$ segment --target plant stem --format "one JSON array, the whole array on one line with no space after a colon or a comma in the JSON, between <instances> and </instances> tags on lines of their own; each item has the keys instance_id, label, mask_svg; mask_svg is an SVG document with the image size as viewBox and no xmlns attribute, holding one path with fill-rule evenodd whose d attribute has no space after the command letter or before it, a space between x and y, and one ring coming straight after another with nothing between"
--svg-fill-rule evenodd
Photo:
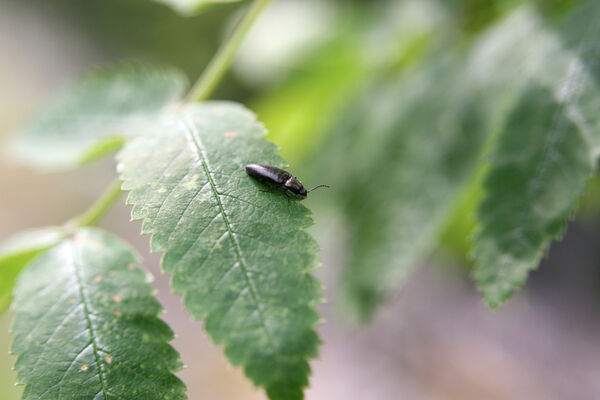
<instances>
[{"instance_id":1,"label":"plant stem","mask_svg":"<svg viewBox=\"0 0 600 400\"><path fill-rule=\"evenodd\" d=\"M208 99L228 69L237 51L249 29L257 17L270 0L254 0L243 17L225 42L221 46L192 88L186 97L186 102L199 102Z\"/></svg>"},{"instance_id":2,"label":"plant stem","mask_svg":"<svg viewBox=\"0 0 600 400\"><path fill-rule=\"evenodd\" d=\"M227 40L223 43L202 74L191 89L186 98L186 102L197 102L205 100L210 96L228 69L239 47L248 31L257 17L270 0L254 0ZM65 225L69 228L94 226L97 222L122 193L120 186L120 180L116 178L97 201L90 206L83 214L68 221Z\"/></svg>"},{"instance_id":3,"label":"plant stem","mask_svg":"<svg viewBox=\"0 0 600 400\"><path fill-rule=\"evenodd\" d=\"M81 215L70 220L66 225L73 227L83 227L95 225L102 216L122 193L120 180L117 178L112 182L99 199L98 199Z\"/></svg>"}]
</instances>

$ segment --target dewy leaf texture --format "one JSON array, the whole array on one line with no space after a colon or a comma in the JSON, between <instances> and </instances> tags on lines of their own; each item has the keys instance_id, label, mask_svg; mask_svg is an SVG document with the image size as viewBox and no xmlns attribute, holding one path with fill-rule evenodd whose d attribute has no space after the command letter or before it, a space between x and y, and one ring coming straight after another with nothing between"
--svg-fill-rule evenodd
<instances>
[{"instance_id":1,"label":"dewy leaf texture","mask_svg":"<svg viewBox=\"0 0 600 400\"><path fill-rule=\"evenodd\" d=\"M0 313L4 312L10 302L16 278L23 268L40 253L56 244L63 238L64 234L63 229L58 227L48 227L23 232L15 235L7 239L0 244Z\"/></svg>"},{"instance_id":2,"label":"dewy leaf texture","mask_svg":"<svg viewBox=\"0 0 600 400\"><path fill-rule=\"evenodd\" d=\"M173 291L184 294L184 305L193 317L205 319L205 328L214 341L224 345L226 354L233 364L243 366L248 377L265 389L271 399L292 400L303 398L302 390L308 383L308 358L316 356L319 340L313 328L320 320L313 306L321 301L321 285L310 273L318 266L315 254L319 250L316 242L304 229L313 223L308 210L295 201L288 200L280 190L265 192L268 188L246 175L244 165L252 163L262 163L281 167L285 166L274 145L263 139L264 128L249 111L234 103L212 102L185 106L171 117L157 136L144 136L129 143L119 155L119 166L124 190L130 191L128 203L133 205L132 219L143 219L143 233L152 233L151 248L153 252L165 252L162 262L163 272L173 275L172 283Z\"/></svg>"},{"instance_id":3,"label":"dewy leaf texture","mask_svg":"<svg viewBox=\"0 0 600 400\"><path fill-rule=\"evenodd\" d=\"M181 367L178 354L167 342L174 338L171 329L156 317L162 308L153 297L153 290L148 284L149 276L140 266L136 256L129 247L117 239L97 229L79 229L72 238L67 238L35 259L18 279L13 307L17 315L13 328L15 336L11 351L18 356L16 367L20 384L25 385L23 399L69 400L74 399L185 399L185 385L171 373Z\"/></svg>"},{"instance_id":4,"label":"dewy leaf texture","mask_svg":"<svg viewBox=\"0 0 600 400\"><path fill-rule=\"evenodd\" d=\"M121 147L127 137L152 131L162 109L180 100L187 82L181 74L173 70L150 68L132 65L120 65L92 72L60 95L52 102L40 111L14 138L7 150L7 155L20 163L51 171L70 169L100 157Z\"/></svg>"}]
</instances>

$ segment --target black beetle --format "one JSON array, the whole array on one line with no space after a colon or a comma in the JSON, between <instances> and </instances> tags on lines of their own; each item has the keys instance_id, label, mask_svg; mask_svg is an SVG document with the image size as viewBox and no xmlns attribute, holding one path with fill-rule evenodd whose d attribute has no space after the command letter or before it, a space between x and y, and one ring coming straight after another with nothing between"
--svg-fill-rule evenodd
<instances>
[{"instance_id":1,"label":"black beetle","mask_svg":"<svg viewBox=\"0 0 600 400\"><path fill-rule=\"evenodd\" d=\"M306 198L308 193L320 187L330 187L327 185L318 185L308 191L305 189L300 181L289 173L279 168L273 166L258 164L249 164L245 166L246 173L259 181L279 186L286 190L286 196L288 191L302 199Z\"/></svg>"}]
</instances>

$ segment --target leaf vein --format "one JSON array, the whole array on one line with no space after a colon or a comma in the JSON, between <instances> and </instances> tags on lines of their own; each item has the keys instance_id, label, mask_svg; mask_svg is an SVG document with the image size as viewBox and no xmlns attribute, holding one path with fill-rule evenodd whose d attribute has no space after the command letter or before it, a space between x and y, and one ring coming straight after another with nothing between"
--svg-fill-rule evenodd
<instances>
[{"instance_id":1,"label":"leaf vein","mask_svg":"<svg viewBox=\"0 0 600 400\"><path fill-rule=\"evenodd\" d=\"M77 311L79 307L74 307L63 319L60 323L53 331L51 334L40 346L44 346L49 343L64 324L67 319L76 311ZM45 348L44 350L40 355L40 356L32 368L33 371L35 371L42 357L45 353Z\"/></svg>"},{"instance_id":2,"label":"leaf vein","mask_svg":"<svg viewBox=\"0 0 600 400\"><path fill-rule=\"evenodd\" d=\"M207 180L199 189L198 189L194 195L189 201L179 216L177 221L174 227L171 231L166 241L170 241L172 235L177 229L183 220L183 218L190 206L202 191L209 183Z\"/></svg>"},{"instance_id":3,"label":"leaf vein","mask_svg":"<svg viewBox=\"0 0 600 400\"><path fill-rule=\"evenodd\" d=\"M89 333L93 351L95 363L98 371L98 376L101 386L103 395L105 399L108 399L107 395L108 393L106 385L106 378L104 375L103 366L98 353L98 347L96 341L96 334L90 317L90 313L88 307L88 301L84 290L83 283L76 258L76 252L73 242L66 242L71 248L71 252L69 253L72 257L70 260L74 270L74 274L78 288L83 308L87 329Z\"/></svg>"},{"instance_id":4,"label":"leaf vein","mask_svg":"<svg viewBox=\"0 0 600 400\"><path fill-rule=\"evenodd\" d=\"M266 209L255 204L249 201L233 195L226 193L219 193L219 195L231 198L250 205L259 210L260 210L269 215L274 211Z\"/></svg>"},{"instance_id":5,"label":"leaf vein","mask_svg":"<svg viewBox=\"0 0 600 400\"><path fill-rule=\"evenodd\" d=\"M193 247L197 244L200 239L202 235L208 228L217 218L221 216L220 212L219 214L216 214L206 226L202 228L203 229L199 232L194 241L185 251L179 260L183 260L188 254ZM225 234L226 232L222 233Z\"/></svg>"},{"instance_id":6,"label":"leaf vein","mask_svg":"<svg viewBox=\"0 0 600 400\"><path fill-rule=\"evenodd\" d=\"M195 165L191 167L190 168L187 173L182 176L177 183L174 184L169 192L163 199L155 214L156 216L160 215L161 212L166 202L170 197L173 193L174 191L173 189L180 185L183 180L192 172L195 166ZM197 165L197 161L195 164Z\"/></svg>"},{"instance_id":7,"label":"leaf vein","mask_svg":"<svg viewBox=\"0 0 600 400\"><path fill-rule=\"evenodd\" d=\"M182 121L182 127L184 132L191 140L195 146L197 155L201 163L206 177L209 182L214 198L217 203L235 252L237 258L240 264L240 268L247 288L254 306L258 311L259 318L262 326L272 348L275 348L273 339L264 317L256 291L256 289L248 274L246 263L242 255L240 246L234 233L231 228L229 220L225 210L215 183L211 174L205 149L199 136L198 132L195 128L194 124L187 118Z\"/></svg>"}]
</instances>

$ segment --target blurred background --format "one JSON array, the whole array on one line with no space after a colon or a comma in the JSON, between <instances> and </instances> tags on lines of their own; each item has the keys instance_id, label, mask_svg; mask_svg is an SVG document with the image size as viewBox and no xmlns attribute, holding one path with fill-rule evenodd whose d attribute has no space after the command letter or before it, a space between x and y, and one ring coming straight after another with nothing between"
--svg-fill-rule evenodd
<instances>
[{"instance_id":1,"label":"blurred background","mask_svg":"<svg viewBox=\"0 0 600 400\"><path fill-rule=\"evenodd\" d=\"M380 185L392 162L403 155L394 153L378 159L381 149L394 145L396 138L382 140L393 127L418 131L422 124L460 123L434 118L455 101L455 72L466 58L485 50L497 25L510 32L524 20L553 25L583 2L558 0L536 2L468 0L432 1L273 0L251 30L232 68L213 98L242 102L259 115L293 171L309 187L326 182L334 188L313 193L306 201L318 223L310 229L320 242L323 267L316 273L326 286L326 303L319 307L326 322L318 328L324 342L320 357L312 361L311 387L306 392L307 400L356 399L600 399L600 220L600 185L593 180L563 240L554 244L538 270L531 274L527 284L497 311L486 308L469 277L468 245L472 232L475 199L481 196L475 156L470 164L452 163L452 174L439 185L448 199L422 242L411 248L410 269L384 300L365 293L363 303L379 305L370 321L356 325L356 315L348 314L341 292L348 279L345 265L362 265L352 276L370 273L364 265L390 255L380 247L379 220L400 206L391 199L408 197ZM179 67L193 83L237 18L244 4L231 3L209 8L195 16L183 17L164 5L150 0L104 0L96 3L73 0L0 0L0 146L34 111L89 68L118 61L131 60ZM129 209L120 202L103 219L100 226L122 237L136 248L154 277L159 299L167 311L163 316L177 334L173 343L187 367L178 374L188 387L190 399L266 399L262 392L253 387L239 368L230 367L221 350L207 339L200 321L191 321L177 296L170 293L168 278L160 274L158 255L149 255L148 238L139 236L140 223L129 223ZM115 177L113 160L94 162L77 171L45 175L0 159L0 240L26 228L60 224L84 210ZM11 313L0 316L0 396L4 400L20 398L9 349ZM405 147L420 149L445 139L425 134ZM474 129L464 148L477 154L485 141ZM415 175L412 188L419 188L419 175ZM410 161L428 156L417 152Z\"/></svg>"}]
</instances>

